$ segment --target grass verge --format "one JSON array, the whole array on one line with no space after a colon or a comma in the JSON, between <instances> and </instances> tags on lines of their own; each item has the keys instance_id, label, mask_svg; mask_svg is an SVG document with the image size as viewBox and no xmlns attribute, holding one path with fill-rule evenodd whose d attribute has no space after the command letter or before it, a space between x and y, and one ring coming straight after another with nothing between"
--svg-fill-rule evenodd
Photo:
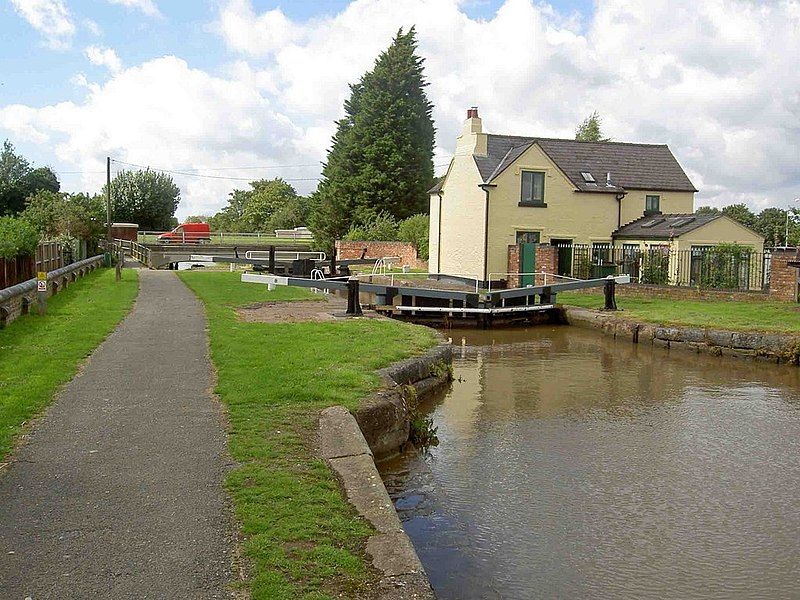
<instances>
[{"instance_id":1,"label":"grass verge","mask_svg":"<svg viewBox=\"0 0 800 600\"><path fill-rule=\"evenodd\" d=\"M623 310L621 316L662 324L750 331L771 331L791 333L800 333L800 310L796 304L785 302L746 302L711 300L683 300L659 298L638 298L617 296L617 307ZM558 293L557 300L561 304L592 308L603 308L604 302L602 294L566 293Z\"/></svg>"},{"instance_id":2,"label":"grass verge","mask_svg":"<svg viewBox=\"0 0 800 600\"><path fill-rule=\"evenodd\" d=\"M369 525L357 517L340 493L337 482L325 463L314 456L313 447L319 410L336 404L354 408L361 398L380 385L375 370L432 346L436 342L431 330L391 321L364 319L337 322L275 324L243 322L237 318L234 308L259 302L305 300L316 297L303 289L280 287L270 293L260 284L242 284L238 273L180 271L179 276L203 301L209 321L211 356L219 376L216 391L229 410L229 450L239 465L228 477L227 484L244 537L244 552L250 563L250 577L246 583L255 599L321 599L363 596L373 578L363 552L363 544L371 532Z\"/></svg>"},{"instance_id":3,"label":"grass verge","mask_svg":"<svg viewBox=\"0 0 800 600\"><path fill-rule=\"evenodd\" d=\"M14 442L29 420L49 404L58 388L74 376L83 360L101 343L129 311L138 292L138 275L136 271L125 270L122 282L116 283L113 268L94 271L48 300L46 316L31 314L19 318L0 331L0 460L12 450Z\"/></svg>"}]
</instances>

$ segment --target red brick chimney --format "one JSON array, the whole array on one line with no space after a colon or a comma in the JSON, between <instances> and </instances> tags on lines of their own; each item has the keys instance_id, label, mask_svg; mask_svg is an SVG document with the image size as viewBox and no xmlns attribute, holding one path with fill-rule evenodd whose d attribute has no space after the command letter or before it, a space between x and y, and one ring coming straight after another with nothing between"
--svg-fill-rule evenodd
<instances>
[{"instance_id":1,"label":"red brick chimney","mask_svg":"<svg viewBox=\"0 0 800 600\"><path fill-rule=\"evenodd\" d=\"M478 111L478 107L477 106L473 106L467 110L467 117L468 119L473 118L478 118L479 116Z\"/></svg>"}]
</instances>

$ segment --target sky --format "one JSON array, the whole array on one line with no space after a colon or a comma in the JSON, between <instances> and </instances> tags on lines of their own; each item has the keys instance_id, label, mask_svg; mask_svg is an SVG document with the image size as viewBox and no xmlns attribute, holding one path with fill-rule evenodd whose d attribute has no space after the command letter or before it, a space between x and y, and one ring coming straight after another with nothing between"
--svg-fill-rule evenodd
<instances>
[{"instance_id":1,"label":"sky","mask_svg":"<svg viewBox=\"0 0 800 600\"><path fill-rule=\"evenodd\" d=\"M437 130L434 164L440 174L448 163L468 107L478 105L485 132L571 138L578 123L595 110L602 116L604 133L617 141L667 143L697 188L696 205L722 206L743 201L753 208L800 206L800 167L800 0L561 0L547 3L530 0L202 0L0 0L0 139L8 139L37 166L49 165L58 173L64 191L99 191L105 180L105 156L112 156L114 171L145 166L172 171L183 197L177 215L212 214L225 205L228 192L258 178L284 177L303 195L314 190L349 87L367 70L400 27L416 26Z\"/></svg>"}]
</instances>

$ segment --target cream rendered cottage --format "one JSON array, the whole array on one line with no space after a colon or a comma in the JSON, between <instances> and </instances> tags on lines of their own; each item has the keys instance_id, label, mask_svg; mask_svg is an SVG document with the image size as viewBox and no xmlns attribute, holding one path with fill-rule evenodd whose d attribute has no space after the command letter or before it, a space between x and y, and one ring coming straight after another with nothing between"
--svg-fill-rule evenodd
<instances>
[{"instance_id":1,"label":"cream rendered cottage","mask_svg":"<svg viewBox=\"0 0 800 600\"><path fill-rule=\"evenodd\" d=\"M671 243L683 236L700 239L705 246L732 241L763 250L763 238L722 215L695 223L694 196L696 189L666 145L613 142L581 142L574 140L486 134L476 108L471 108L456 144L454 156L445 175L430 192L430 272L488 280L504 279L509 269L509 246L519 245L523 248L539 244L567 247L573 245L606 246L613 243L638 244L663 243L665 227L646 226L652 221L660 225L672 219L667 236Z\"/></svg>"}]
</instances>

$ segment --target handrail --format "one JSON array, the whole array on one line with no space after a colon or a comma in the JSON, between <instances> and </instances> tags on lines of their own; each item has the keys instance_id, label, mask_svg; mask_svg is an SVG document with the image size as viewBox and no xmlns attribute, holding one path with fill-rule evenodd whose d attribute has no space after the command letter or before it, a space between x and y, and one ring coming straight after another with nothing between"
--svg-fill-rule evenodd
<instances>
[{"instance_id":1,"label":"handrail","mask_svg":"<svg viewBox=\"0 0 800 600\"><path fill-rule=\"evenodd\" d=\"M531 275L535 276L539 275L543 276L543 285L547 285L547 277L549 276L555 279L562 279L570 281L580 281L580 279L546 272L543 270L540 272L507 272L503 273L499 272L495 272L489 273L489 277L487 293L490 293L492 289L492 277L498 275L509 275L526 276Z\"/></svg>"},{"instance_id":2,"label":"handrail","mask_svg":"<svg viewBox=\"0 0 800 600\"><path fill-rule=\"evenodd\" d=\"M296 257L292 260L299 260L302 258L307 258L320 261L324 261L327 257L324 252L300 251L275 250L274 255L277 259L279 254L284 261L287 254ZM245 258L248 260L264 260L269 259L270 252L263 250L250 251L245 251Z\"/></svg>"},{"instance_id":3,"label":"handrail","mask_svg":"<svg viewBox=\"0 0 800 600\"><path fill-rule=\"evenodd\" d=\"M475 291L477 294L480 290L480 280L472 275L464 274L442 273L422 272L410 272L408 273L394 273L384 274L384 276L390 277L390 285L394 287L394 279L395 275L402 277L423 276L427 277L431 276L446 277L457 277L474 280L475 284ZM359 273L356 277L371 277L375 274Z\"/></svg>"},{"instance_id":4,"label":"handrail","mask_svg":"<svg viewBox=\"0 0 800 600\"><path fill-rule=\"evenodd\" d=\"M142 264L150 267L150 256L151 250L147 247L135 241L129 240L115 239L114 244L120 249L126 252L130 256Z\"/></svg>"}]
</instances>

